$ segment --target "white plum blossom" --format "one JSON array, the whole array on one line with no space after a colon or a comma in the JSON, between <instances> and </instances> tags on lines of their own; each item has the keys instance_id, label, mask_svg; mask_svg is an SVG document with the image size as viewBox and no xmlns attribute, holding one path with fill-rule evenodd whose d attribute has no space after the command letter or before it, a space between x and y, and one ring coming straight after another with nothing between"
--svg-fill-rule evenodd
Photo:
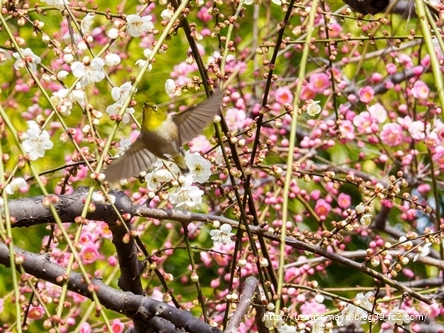
<instances>
[{"instance_id":1,"label":"white plum blossom","mask_svg":"<svg viewBox=\"0 0 444 333\"><path fill-rule=\"evenodd\" d=\"M27 121L29 128L23 136L24 140L22 144L25 152L28 153L30 160L36 160L41 157L45 156L45 150L51 149L53 147L53 143L51 142L50 137L47 131L41 130L38 124L34 121Z\"/></svg>"},{"instance_id":2,"label":"white plum blossom","mask_svg":"<svg viewBox=\"0 0 444 333\"><path fill-rule=\"evenodd\" d=\"M192 175L194 181L199 183L203 183L208 180L212 173L211 170L211 162L202 157L199 153L190 153L188 150L185 155L186 164L190 170L190 174Z\"/></svg>"},{"instance_id":3,"label":"white plum blossom","mask_svg":"<svg viewBox=\"0 0 444 333\"><path fill-rule=\"evenodd\" d=\"M331 333L332 331L331 325L327 324L323 317L322 316L318 316L312 321L310 321L311 327L311 333Z\"/></svg>"},{"instance_id":4,"label":"white plum blossom","mask_svg":"<svg viewBox=\"0 0 444 333\"><path fill-rule=\"evenodd\" d=\"M172 95L175 93L176 85L173 79L167 79L165 83L165 90L167 94Z\"/></svg>"},{"instance_id":5,"label":"white plum blossom","mask_svg":"<svg viewBox=\"0 0 444 333\"><path fill-rule=\"evenodd\" d=\"M192 181L191 177L186 177L184 184L173 193L169 195L169 200L176 208L180 208L185 210L193 208L201 204L202 202L202 195L205 193L196 186L191 185Z\"/></svg>"},{"instance_id":6,"label":"white plum blossom","mask_svg":"<svg viewBox=\"0 0 444 333\"><path fill-rule=\"evenodd\" d=\"M287 325L286 323L285 325L284 325L279 328L278 327L278 332L281 333L297 333L296 328L297 327Z\"/></svg>"},{"instance_id":7,"label":"white plum blossom","mask_svg":"<svg viewBox=\"0 0 444 333\"><path fill-rule=\"evenodd\" d=\"M69 116L71 112L74 102L78 102L79 104L83 104L85 99L84 91L79 89L75 89L68 94L69 90L63 88L53 93L51 97L51 101L55 104L58 112L65 116Z\"/></svg>"},{"instance_id":8,"label":"white plum blossom","mask_svg":"<svg viewBox=\"0 0 444 333\"><path fill-rule=\"evenodd\" d=\"M57 79L61 81L64 81L68 75L69 73L69 72L62 70L58 72L57 75Z\"/></svg>"},{"instance_id":9,"label":"white plum blossom","mask_svg":"<svg viewBox=\"0 0 444 333\"><path fill-rule=\"evenodd\" d=\"M420 253L416 254L414 257L413 261L416 261L420 258L418 257L426 257L430 252L430 245L431 247L432 243L427 243L422 246Z\"/></svg>"},{"instance_id":10,"label":"white plum blossom","mask_svg":"<svg viewBox=\"0 0 444 333\"><path fill-rule=\"evenodd\" d=\"M163 184L172 180L173 176L170 171L163 169L159 169L151 172L146 175L145 178L147 185L148 190L153 191L155 191L159 189Z\"/></svg>"},{"instance_id":11,"label":"white plum blossom","mask_svg":"<svg viewBox=\"0 0 444 333\"><path fill-rule=\"evenodd\" d=\"M106 200L102 192L96 191L94 191L92 195L92 201L100 204L104 204Z\"/></svg>"},{"instance_id":12,"label":"white plum blossom","mask_svg":"<svg viewBox=\"0 0 444 333\"><path fill-rule=\"evenodd\" d=\"M105 57L105 64L108 66L115 66L119 64L120 64L121 60L120 56L118 54L112 53L108 53Z\"/></svg>"},{"instance_id":13,"label":"white plum blossom","mask_svg":"<svg viewBox=\"0 0 444 333\"><path fill-rule=\"evenodd\" d=\"M214 243L220 243L224 245L227 245L232 243L233 241L231 237L235 235L231 232L232 230L232 226L226 223L221 225L219 229L213 230L210 231L211 239L212 239Z\"/></svg>"},{"instance_id":14,"label":"white plum blossom","mask_svg":"<svg viewBox=\"0 0 444 333\"><path fill-rule=\"evenodd\" d=\"M0 49L0 64L5 64L3 63L7 61L5 60L9 60L11 57L10 52L9 54L6 50Z\"/></svg>"},{"instance_id":15,"label":"white plum blossom","mask_svg":"<svg viewBox=\"0 0 444 333\"><path fill-rule=\"evenodd\" d=\"M140 17L140 15L136 14L131 14L126 17L127 25L127 32L133 37L137 37L141 36L144 32L150 32L153 30L154 26L151 15L143 16L145 17Z\"/></svg>"},{"instance_id":16,"label":"white plum blossom","mask_svg":"<svg viewBox=\"0 0 444 333\"><path fill-rule=\"evenodd\" d=\"M313 101L307 105L307 114L311 116L314 116L320 113L322 110L321 106L319 105L320 101Z\"/></svg>"},{"instance_id":17,"label":"white plum blossom","mask_svg":"<svg viewBox=\"0 0 444 333\"><path fill-rule=\"evenodd\" d=\"M368 111L372 118L373 119L377 121L379 123L383 123L387 118L387 112L383 105L379 104L381 103L376 103L368 108Z\"/></svg>"},{"instance_id":18,"label":"white plum blossom","mask_svg":"<svg viewBox=\"0 0 444 333\"><path fill-rule=\"evenodd\" d=\"M374 304L370 301L373 296L373 292L368 292L364 295L363 293L358 293L354 300L354 304L349 303L342 311L337 320L337 324L340 326L347 326L353 324L359 325L367 316L367 311L371 312ZM365 309L368 311L363 310Z\"/></svg>"},{"instance_id":19,"label":"white plum blossom","mask_svg":"<svg viewBox=\"0 0 444 333\"><path fill-rule=\"evenodd\" d=\"M26 64L28 64L32 71L37 71L37 65L41 63L41 59L39 56L35 55L31 49L27 48L25 49L21 49L21 52L23 56L23 59L21 58L19 53L15 51L12 55L12 56L17 59L14 64L14 69L18 70L22 68L26 68Z\"/></svg>"},{"instance_id":20,"label":"white plum blossom","mask_svg":"<svg viewBox=\"0 0 444 333\"><path fill-rule=\"evenodd\" d=\"M82 38L79 34L75 33L74 32L71 36L70 32L66 32L62 37L63 42L66 44L72 44L72 43L77 45L82 39ZM71 48L71 46L68 46L68 48Z\"/></svg>"},{"instance_id":21,"label":"white plum blossom","mask_svg":"<svg viewBox=\"0 0 444 333\"><path fill-rule=\"evenodd\" d=\"M119 102L123 104L124 102L127 98L130 92L132 86L131 82L126 82L119 87L113 87L111 91L111 95L114 101Z\"/></svg>"},{"instance_id":22,"label":"white plum blossom","mask_svg":"<svg viewBox=\"0 0 444 333\"><path fill-rule=\"evenodd\" d=\"M121 111L123 104L117 102L111 105L106 108L106 111L110 116L113 115L117 116ZM131 118L131 116L129 116L135 112L134 108L126 108L126 110L123 115L122 118L122 122L126 124L127 122L128 124Z\"/></svg>"},{"instance_id":23,"label":"white plum blossom","mask_svg":"<svg viewBox=\"0 0 444 333\"><path fill-rule=\"evenodd\" d=\"M60 10L64 9L64 6L69 4L70 3L66 0L42 0L48 4L48 6L52 6Z\"/></svg>"},{"instance_id":24,"label":"white plum blossom","mask_svg":"<svg viewBox=\"0 0 444 333\"><path fill-rule=\"evenodd\" d=\"M104 61L100 58L95 58L90 61L88 57L85 57L84 62L75 61L71 66L72 73L75 77L80 78L80 83L81 87L85 87L91 83L99 82L105 78L105 73L103 69Z\"/></svg>"},{"instance_id":25,"label":"white plum blossom","mask_svg":"<svg viewBox=\"0 0 444 333\"><path fill-rule=\"evenodd\" d=\"M83 34L88 33L90 32L92 25L94 21L95 13L88 13L83 19L81 22L80 27Z\"/></svg>"},{"instance_id":26,"label":"white plum blossom","mask_svg":"<svg viewBox=\"0 0 444 333\"><path fill-rule=\"evenodd\" d=\"M401 309L396 309L388 313L388 318L387 322L392 326L396 325L401 326L401 325L410 323L410 317L406 311Z\"/></svg>"},{"instance_id":27,"label":"white plum blossom","mask_svg":"<svg viewBox=\"0 0 444 333\"><path fill-rule=\"evenodd\" d=\"M21 190L25 190L29 187L28 186L24 178L18 177L19 178L14 178L5 188L6 193L10 194L11 195L15 193L16 191Z\"/></svg>"}]
</instances>

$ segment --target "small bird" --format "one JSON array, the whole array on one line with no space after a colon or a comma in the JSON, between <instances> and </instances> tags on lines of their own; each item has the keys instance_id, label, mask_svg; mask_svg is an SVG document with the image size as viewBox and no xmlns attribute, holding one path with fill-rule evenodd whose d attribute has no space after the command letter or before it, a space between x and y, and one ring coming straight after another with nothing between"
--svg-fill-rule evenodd
<instances>
[{"instance_id":1,"label":"small bird","mask_svg":"<svg viewBox=\"0 0 444 333\"><path fill-rule=\"evenodd\" d=\"M145 171L159 158L173 161L180 169L184 173L188 173L189 171L184 158L184 151L182 146L197 136L212 120L219 110L222 102L223 92L219 90L206 100L199 104L182 112L171 115L167 115L156 107L144 103L143 112L143 117L140 134L136 140L119 158L111 163L104 171L105 179L110 182L114 182L134 176L138 176L140 172Z\"/></svg>"}]
</instances>

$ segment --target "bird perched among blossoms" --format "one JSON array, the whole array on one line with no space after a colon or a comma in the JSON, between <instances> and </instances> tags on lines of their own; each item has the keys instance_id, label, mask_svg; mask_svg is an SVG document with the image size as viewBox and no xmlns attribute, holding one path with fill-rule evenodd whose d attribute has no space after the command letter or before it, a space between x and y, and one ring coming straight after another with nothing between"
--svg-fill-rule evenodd
<instances>
[{"instance_id":1,"label":"bird perched among blossoms","mask_svg":"<svg viewBox=\"0 0 444 333\"><path fill-rule=\"evenodd\" d=\"M145 171L159 158L173 161L180 169L184 173L188 173L189 171L184 158L184 151L182 146L194 138L210 123L218 112L222 102L223 92L219 90L206 100L196 106L179 113L168 115L156 107L144 103L143 112L143 117L140 134L136 140L119 158L111 163L104 172L106 181L113 182L128 178L132 176L138 176L141 172Z\"/></svg>"}]
</instances>

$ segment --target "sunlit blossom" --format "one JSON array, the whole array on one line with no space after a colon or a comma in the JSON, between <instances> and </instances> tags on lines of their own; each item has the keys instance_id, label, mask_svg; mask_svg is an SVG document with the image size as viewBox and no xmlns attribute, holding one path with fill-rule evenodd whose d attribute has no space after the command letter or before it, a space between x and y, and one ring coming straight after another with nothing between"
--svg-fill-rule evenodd
<instances>
[{"instance_id":1,"label":"sunlit blossom","mask_svg":"<svg viewBox=\"0 0 444 333\"><path fill-rule=\"evenodd\" d=\"M90 61L86 59L82 62L77 61L72 64L71 67L72 72L75 77L80 78L80 84L83 88L91 83L99 82L105 78L105 73L103 69L104 61L100 58L95 58Z\"/></svg>"},{"instance_id":2,"label":"sunlit blossom","mask_svg":"<svg viewBox=\"0 0 444 333\"><path fill-rule=\"evenodd\" d=\"M28 153L30 160L36 160L45 155L45 150L51 149L53 147L53 143L51 142L50 137L47 131L40 129L39 125L34 121L27 121L29 128L23 136L24 140L22 144L25 152Z\"/></svg>"},{"instance_id":3,"label":"sunlit blossom","mask_svg":"<svg viewBox=\"0 0 444 333\"><path fill-rule=\"evenodd\" d=\"M154 26L152 22L152 17L149 15L143 17L139 17L141 16L137 14L130 14L132 15L127 15L126 19L127 23L127 32L133 37L139 37L145 32L149 33L153 30Z\"/></svg>"}]
</instances>

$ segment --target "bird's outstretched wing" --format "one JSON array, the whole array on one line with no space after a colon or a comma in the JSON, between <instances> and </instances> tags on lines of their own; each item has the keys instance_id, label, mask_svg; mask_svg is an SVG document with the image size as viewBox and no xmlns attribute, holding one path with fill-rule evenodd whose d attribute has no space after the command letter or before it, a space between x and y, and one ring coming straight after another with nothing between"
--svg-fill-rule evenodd
<instances>
[{"instance_id":1,"label":"bird's outstretched wing","mask_svg":"<svg viewBox=\"0 0 444 333\"><path fill-rule=\"evenodd\" d=\"M132 177L137 177L142 171L146 171L158 158L150 152L144 145L142 137L140 135L137 140L133 143L127 151L104 170L105 180L111 182L115 182Z\"/></svg>"},{"instance_id":2,"label":"bird's outstretched wing","mask_svg":"<svg viewBox=\"0 0 444 333\"><path fill-rule=\"evenodd\" d=\"M213 119L219 110L222 102L223 92L219 90L213 94L213 95L203 102L193 107L172 116L173 120L178 127L180 132L181 145L184 145L201 133L201 132Z\"/></svg>"}]
</instances>

